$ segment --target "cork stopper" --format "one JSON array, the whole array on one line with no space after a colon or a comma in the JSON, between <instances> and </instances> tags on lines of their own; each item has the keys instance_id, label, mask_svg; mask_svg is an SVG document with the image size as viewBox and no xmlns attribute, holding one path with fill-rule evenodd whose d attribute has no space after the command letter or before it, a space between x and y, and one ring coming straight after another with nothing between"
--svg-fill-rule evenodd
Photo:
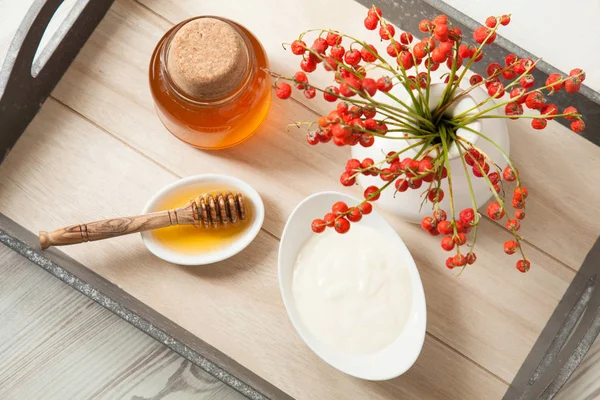
<instances>
[{"instance_id":1,"label":"cork stopper","mask_svg":"<svg viewBox=\"0 0 600 400\"><path fill-rule=\"evenodd\" d=\"M245 42L235 28L226 22L213 18L199 18L191 21L182 26L175 34L168 49L167 64L167 69L173 81L186 95L199 100L225 97L236 89L245 78L248 66L248 56Z\"/></svg>"}]
</instances>

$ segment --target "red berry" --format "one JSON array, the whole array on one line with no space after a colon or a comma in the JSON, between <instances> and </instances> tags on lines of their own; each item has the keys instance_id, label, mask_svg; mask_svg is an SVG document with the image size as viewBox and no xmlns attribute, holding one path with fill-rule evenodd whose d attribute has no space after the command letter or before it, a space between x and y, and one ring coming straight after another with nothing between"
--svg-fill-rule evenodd
<instances>
[{"instance_id":1,"label":"red berry","mask_svg":"<svg viewBox=\"0 0 600 400\"><path fill-rule=\"evenodd\" d=\"M364 21L364 25L366 29L370 30L374 30L376 29L379 22L378 18L376 17L367 16Z\"/></svg>"},{"instance_id":2,"label":"red berry","mask_svg":"<svg viewBox=\"0 0 600 400\"><path fill-rule=\"evenodd\" d=\"M387 92L393 88L392 78L385 76L383 77L378 78L377 83L377 89L382 92Z\"/></svg>"},{"instance_id":3,"label":"red berry","mask_svg":"<svg viewBox=\"0 0 600 400\"><path fill-rule=\"evenodd\" d=\"M437 48L431 52L431 57L432 61L436 63L440 63L445 62L447 58L447 54L439 48Z\"/></svg>"},{"instance_id":4,"label":"red berry","mask_svg":"<svg viewBox=\"0 0 600 400\"><path fill-rule=\"evenodd\" d=\"M566 116L565 115L565 119L572 121L576 120L578 116L578 110L574 107L572 106L568 106L563 112L563 114L571 114Z\"/></svg>"},{"instance_id":5,"label":"red berry","mask_svg":"<svg viewBox=\"0 0 600 400\"><path fill-rule=\"evenodd\" d=\"M408 51L402 51L400 55L397 57L397 61L398 65L402 67L403 69L407 70L413 67L414 65L413 55Z\"/></svg>"},{"instance_id":6,"label":"red berry","mask_svg":"<svg viewBox=\"0 0 600 400\"><path fill-rule=\"evenodd\" d=\"M350 223L347 219L342 217L337 219L334 224L334 229L339 233L343 234L349 231L350 227Z\"/></svg>"},{"instance_id":7,"label":"red berry","mask_svg":"<svg viewBox=\"0 0 600 400\"><path fill-rule=\"evenodd\" d=\"M380 193L375 194L379 189L378 187L373 185L366 188L364 192L364 198L367 200L371 201L375 201L379 199L380 197Z\"/></svg>"},{"instance_id":8,"label":"red berry","mask_svg":"<svg viewBox=\"0 0 600 400\"><path fill-rule=\"evenodd\" d=\"M374 96L377 90L377 84L375 80L371 78L364 78L360 83L362 90L365 92L370 96Z\"/></svg>"},{"instance_id":9,"label":"red berry","mask_svg":"<svg viewBox=\"0 0 600 400\"><path fill-rule=\"evenodd\" d=\"M521 186L520 186L516 188L515 189L513 193L513 199L522 200L526 199L528 196L528 191L525 187Z\"/></svg>"},{"instance_id":10,"label":"red berry","mask_svg":"<svg viewBox=\"0 0 600 400\"><path fill-rule=\"evenodd\" d=\"M510 53L505 58L505 64L506 66L510 66L514 64L514 63L518 61L518 57L514 54Z\"/></svg>"},{"instance_id":11,"label":"red berry","mask_svg":"<svg viewBox=\"0 0 600 400\"><path fill-rule=\"evenodd\" d=\"M423 182L422 179L413 179L415 178L408 180L408 186L412 189L419 189L422 185Z\"/></svg>"},{"instance_id":12,"label":"red berry","mask_svg":"<svg viewBox=\"0 0 600 400\"><path fill-rule=\"evenodd\" d=\"M460 221L466 226L471 226L473 223L475 219L475 213L473 209L472 208L468 208L462 210L459 215Z\"/></svg>"},{"instance_id":13,"label":"red berry","mask_svg":"<svg viewBox=\"0 0 600 400\"><path fill-rule=\"evenodd\" d=\"M487 18L485 22L485 25L490 28L495 28L498 23L498 22L496 18L497 17L491 16Z\"/></svg>"},{"instance_id":14,"label":"red berry","mask_svg":"<svg viewBox=\"0 0 600 400\"><path fill-rule=\"evenodd\" d=\"M346 51L344 58L345 63L352 66L355 66L359 64L361 60L361 53L357 49L354 49Z\"/></svg>"},{"instance_id":15,"label":"red berry","mask_svg":"<svg viewBox=\"0 0 600 400\"><path fill-rule=\"evenodd\" d=\"M488 94L492 97L498 98L503 96L505 94L504 85L503 83L498 81L499 82L494 82L488 86Z\"/></svg>"},{"instance_id":16,"label":"red berry","mask_svg":"<svg viewBox=\"0 0 600 400\"><path fill-rule=\"evenodd\" d=\"M392 42L387 46L386 51L389 56L395 58L399 55L402 50L402 45L398 42Z\"/></svg>"},{"instance_id":17,"label":"red berry","mask_svg":"<svg viewBox=\"0 0 600 400\"><path fill-rule=\"evenodd\" d=\"M482 77L479 75L476 74L472 76L469 81L471 85L475 85L483 81L483 77Z\"/></svg>"},{"instance_id":18,"label":"red berry","mask_svg":"<svg viewBox=\"0 0 600 400\"><path fill-rule=\"evenodd\" d=\"M433 24L438 25L443 24L443 25L447 24L448 18L447 16L442 14L437 16L433 19Z\"/></svg>"},{"instance_id":19,"label":"red berry","mask_svg":"<svg viewBox=\"0 0 600 400\"><path fill-rule=\"evenodd\" d=\"M276 85L276 96L281 99L286 99L290 97L292 91L291 87L288 83L282 82L278 82Z\"/></svg>"},{"instance_id":20,"label":"red berry","mask_svg":"<svg viewBox=\"0 0 600 400\"><path fill-rule=\"evenodd\" d=\"M475 253L469 252L466 257L467 259L467 263L470 265L474 264L476 262L477 258Z\"/></svg>"},{"instance_id":21,"label":"red berry","mask_svg":"<svg viewBox=\"0 0 600 400\"><path fill-rule=\"evenodd\" d=\"M445 264L447 268L452 269L456 267L454 264L454 260L453 257L448 257Z\"/></svg>"},{"instance_id":22,"label":"red berry","mask_svg":"<svg viewBox=\"0 0 600 400\"><path fill-rule=\"evenodd\" d=\"M508 166L504 169L503 174L503 178L507 181L511 182L516 180L516 176L515 172L512 167Z\"/></svg>"},{"instance_id":23,"label":"red berry","mask_svg":"<svg viewBox=\"0 0 600 400\"><path fill-rule=\"evenodd\" d=\"M320 219L314 219L311 225L312 230L316 233L320 233L324 231L326 227L325 222L324 220Z\"/></svg>"},{"instance_id":24,"label":"red berry","mask_svg":"<svg viewBox=\"0 0 600 400\"><path fill-rule=\"evenodd\" d=\"M500 180L500 176L498 172L495 171L488 174L488 178L492 184L495 184L499 182Z\"/></svg>"},{"instance_id":25,"label":"red berry","mask_svg":"<svg viewBox=\"0 0 600 400\"><path fill-rule=\"evenodd\" d=\"M489 173L490 167L488 163L482 162L478 162L477 164L473 165L472 171L474 176L481 178Z\"/></svg>"},{"instance_id":26,"label":"red berry","mask_svg":"<svg viewBox=\"0 0 600 400\"><path fill-rule=\"evenodd\" d=\"M379 32L380 37L384 40L390 40L395 34L395 27L389 24L384 25L386 26L383 25L380 27Z\"/></svg>"},{"instance_id":27,"label":"red berry","mask_svg":"<svg viewBox=\"0 0 600 400\"><path fill-rule=\"evenodd\" d=\"M429 231L435 228L437 224L437 223L432 217L428 216L427 216L423 218L421 222L421 226L424 230Z\"/></svg>"},{"instance_id":28,"label":"red berry","mask_svg":"<svg viewBox=\"0 0 600 400\"><path fill-rule=\"evenodd\" d=\"M315 145L319 143L319 139L317 135L306 134L306 138L309 145Z\"/></svg>"},{"instance_id":29,"label":"red berry","mask_svg":"<svg viewBox=\"0 0 600 400\"><path fill-rule=\"evenodd\" d=\"M300 62L300 67L303 71L308 72L312 72L316 70L317 65L313 58L309 57L304 59Z\"/></svg>"},{"instance_id":30,"label":"red berry","mask_svg":"<svg viewBox=\"0 0 600 400\"><path fill-rule=\"evenodd\" d=\"M368 202L364 202L359 205L361 213L364 215L367 215L371 213L372 211L372 204Z\"/></svg>"},{"instance_id":31,"label":"red berry","mask_svg":"<svg viewBox=\"0 0 600 400\"><path fill-rule=\"evenodd\" d=\"M337 215L344 214L349 208L345 202L342 202L340 201L333 204L332 208L332 212Z\"/></svg>"},{"instance_id":32,"label":"red berry","mask_svg":"<svg viewBox=\"0 0 600 400\"><path fill-rule=\"evenodd\" d=\"M517 269L521 272L524 273L530 270L530 262L526 260L518 260L516 264Z\"/></svg>"},{"instance_id":33,"label":"red berry","mask_svg":"<svg viewBox=\"0 0 600 400\"><path fill-rule=\"evenodd\" d=\"M570 126L573 131L577 133L581 133L585 129L585 125L584 121L580 120L576 120L571 123Z\"/></svg>"},{"instance_id":34,"label":"red berry","mask_svg":"<svg viewBox=\"0 0 600 400\"><path fill-rule=\"evenodd\" d=\"M442 201L444 197L444 193L442 189L435 188L428 190L428 198L430 202L440 202Z\"/></svg>"},{"instance_id":35,"label":"red berry","mask_svg":"<svg viewBox=\"0 0 600 400\"><path fill-rule=\"evenodd\" d=\"M513 198L512 200L512 204L513 208L518 209L523 209L524 207L524 201L521 199Z\"/></svg>"},{"instance_id":36,"label":"red berry","mask_svg":"<svg viewBox=\"0 0 600 400\"><path fill-rule=\"evenodd\" d=\"M378 53L376 48L372 45L368 45L368 49L367 47L363 47L360 52L362 59L366 62L374 62L377 58L376 54L377 55Z\"/></svg>"},{"instance_id":37,"label":"red berry","mask_svg":"<svg viewBox=\"0 0 600 400\"><path fill-rule=\"evenodd\" d=\"M333 86L328 86L324 91L323 96L325 100L329 102L333 102L337 100L339 95L339 90L337 87Z\"/></svg>"},{"instance_id":38,"label":"red berry","mask_svg":"<svg viewBox=\"0 0 600 400\"><path fill-rule=\"evenodd\" d=\"M323 56L328 47L327 41L325 39L318 37L314 42L312 46L312 50Z\"/></svg>"},{"instance_id":39,"label":"red berry","mask_svg":"<svg viewBox=\"0 0 600 400\"><path fill-rule=\"evenodd\" d=\"M520 209L517 209L515 213L515 217L520 220L522 220L524 219L526 215L524 210Z\"/></svg>"},{"instance_id":40,"label":"red berry","mask_svg":"<svg viewBox=\"0 0 600 400\"><path fill-rule=\"evenodd\" d=\"M502 71L502 76L505 80L510 81L511 81L516 77L516 73L511 69L507 70L506 69L503 73Z\"/></svg>"},{"instance_id":41,"label":"red berry","mask_svg":"<svg viewBox=\"0 0 600 400\"><path fill-rule=\"evenodd\" d=\"M341 44L342 39L338 32L334 31L332 31L327 33L326 40L327 44L332 47Z\"/></svg>"},{"instance_id":42,"label":"red berry","mask_svg":"<svg viewBox=\"0 0 600 400\"><path fill-rule=\"evenodd\" d=\"M527 89L531 88L534 86L535 82L535 78L530 74L528 74L521 77L519 82L522 87L522 88Z\"/></svg>"},{"instance_id":43,"label":"red berry","mask_svg":"<svg viewBox=\"0 0 600 400\"><path fill-rule=\"evenodd\" d=\"M423 58L427 56L427 51L424 46L423 42L420 42L416 44L413 49L414 56L417 58Z\"/></svg>"},{"instance_id":44,"label":"red berry","mask_svg":"<svg viewBox=\"0 0 600 400\"><path fill-rule=\"evenodd\" d=\"M466 244L467 240L467 238L465 234L463 233L458 233L453 239L455 243L459 246Z\"/></svg>"},{"instance_id":45,"label":"red berry","mask_svg":"<svg viewBox=\"0 0 600 400\"><path fill-rule=\"evenodd\" d=\"M578 77L578 78L581 82L585 81L586 77L586 75L584 71L579 68L574 68L576 69L571 70L569 74L569 76L574 77Z\"/></svg>"},{"instance_id":46,"label":"red berry","mask_svg":"<svg viewBox=\"0 0 600 400\"><path fill-rule=\"evenodd\" d=\"M433 23L432 25L431 21L424 19L419 24L419 30L422 32L427 32L431 29L433 28Z\"/></svg>"},{"instance_id":47,"label":"red berry","mask_svg":"<svg viewBox=\"0 0 600 400\"><path fill-rule=\"evenodd\" d=\"M447 25L445 24L440 24L436 25L433 32L434 32L435 39L439 40L440 42L444 42L448 41L449 29Z\"/></svg>"},{"instance_id":48,"label":"red berry","mask_svg":"<svg viewBox=\"0 0 600 400\"><path fill-rule=\"evenodd\" d=\"M476 28L473 35L474 39L477 43L482 44L484 43L489 45L489 44L493 43L496 37L496 33L495 32L490 35L488 39L488 36L491 31L489 28L483 26L479 26L481 27Z\"/></svg>"},{"instance_id":49,"label":"red berry","mask_svg":"<svg viewBox=\"0 0 600 400\"><path fill-rule=\"evenodd\" d=\"M298 40L294 40L291 45L291 49L293 54L298 55L303 55L306 50L306 46L305 42Z\"/></svg>"},{"instance_id":50,"label":"red berry","mask_svg":"<svg viewBox=\"0 0 600 400\"><path fill-rule=\"evenodd\" d=\"M486 69L486 74L490 77L497 74L502 70L502 66L500 64L496 63L490 63Z\"/></svg>"},{"instance_id":51,"label":"red berry","mask_svg":"<svg viewBox=\"0 0 600 400\"><path fill-rule=\"evenodd\" d=\"M340 180L341 184L344 186L350 186L354 185L355 181L355 177L352 176L352 174L346 171L341 175Z\"/></svg>"},{"instance_id":52,"label":"red berry","mask_svg":"<svg viewBox=\"0 0 600 400\"><path fill-rule=\"evenodd\" d=\"M398 192L404 192L408 189L409 185L409 184L408 180L404 179L397 179L395 183L395 187Z\"/></svg>"},{"instance_id":53,"label":"red berry","mask_svg":"<svg viewBox=\"0 0 600 400\"><path fill-rule=\"evenodd\" d=\"M509 255L515 254L514 253L517 251L518 247L518 243L513 240L509 240L504 243L504 252Z\"/></svg>"},{"instance_id":54,"label":"red berry","mask_svg":"<svg viewBox=\"0 0 600 400\"><path fill-rule=\"evenodd\" d=\"M437 227L438 231L442 234L448 235L453 233L454 229L451 222L447 221L441 221L437 223Z\"/></svg>"},{"instance_id":55,"label":"red berry","mask_svg":"<svg viewBox=\"0 0 600 400\"><path fill-rule=\"evenodd\" d=\"M345 52L345 51L344 47L340 45L334 45L336 46L332 46L330 50L330 57L342 63Z\"/></svg>"},{"instance_id":56,"label":"red berry","mask_svg":"<svg viewBox=\"0 0 600 400\"><path fill-rule=\"evenodd\" d=\"M407 32L403 32L400 36L400 41L403 45L407 45L413 42L413 35Z\"/></svg>"},{"instance_id":57,"label":"red berry","mask_svg":"<svg viewBox=\"0 0 600 400\"><path fill-rule=\"evenodd\" d=\"M304 95L307 99L311 99L315 97L316 95L316 89L312 87L309 88L308 88L304 91Z\"/></svg>"},{"instance_id":58,"label":"red berry","mask_svg":"<svg viewBox=\"0 0 600 400\"><path fill-rule=\"evenodd\" d=\"M440 209L434 211L433 215L436 220L436 221L441 222L439 221L444 221L447 219L447 215L445 211Z\"/></svg>"},{"instance_id":59,"label":"red berry","mask_svg":"<svg viewBox=\"0 0 600 400\"><path fill-rule=\"evenodd\" d=\"M359 222L362 218L362 214L359 208L354 206L346 216L347 219L351 222Z\"/></svg>"},{"instance_id":60,"label":"red berry","mask_svg":"<svg viewBox=\"0 0 600 400\"><path fill-rule=\"evenodd\" d=\"M558 114L558 108L556 105L552 104L546 104L541 108L540 112L544 117L547 120L552 120L554 119L554 115Z\"/></svg>"},{"instance_id":61,"label":"red berry","mask_svg":"<svg viewBox=\"0 0 600 400\"><path fill-rule=\"evenodd\" d=\"M534 129L539 130L543 130L547 125L547 120L543 118L536 118L532 120L531 124Z\"/></svg>"},{"instance_id":62,"label":"red berry","mask_svg":"<svg viewBox=\"0 0 600 400\"><path fill-rule=\"evenodd\" d=\"M580 90L581 85L581 81L580 81L575 78L567 79L564 83L564 87L566 92L571 94L576 93Z\"/></svg>"},{"instance_id":63,"label":"red berry","mask_svg":"<svg viewBox=\"0 0 600 400\"><path fill-rule=\"evenodd\" d=\"M523 95L528 91L525 88L521 87L516 87L511 90L510 95L511 98L514 99L517 104L521 104L525 103L527 97Z\"/></svg>"},{"instance_id":64,"label":"red berry","mask_svg":"<svg viewBox=\"0 0 600 400\"><path fill-rule=\"evenodd\" d=\"M506 228L512 231L518 231L520 228L520 224L518 220L513 218L510 218L506 223Z\"/></svg>"},{"instance_id":65,"label":"red berry","mask_svg":"<svg viewBox=\"0 0 600 400\"><path fill-rule=\"evenodd\" d=\"M517 103L518 102L512 102L505 105L505 114L508 116L515 116L515 118L510 118L515 120L517 115L518 116L522 115L524 111L522 105Z\"/></svg>"},{"instance_id":66,"label":"red berry","mask_svg":"<svg viewBox=\"0 0 600 400\"><path fill-rule=\"evenodd\" d=\"M382 17L382 12L380 8L374 6L368 10L368 16L371 17L378 19Z\"/></svg>"},{"instance_id":67,"label":"red berry","mask_svg":"<svg viewBox=\"0 0 600 400\"><path fill-rule=\"evenodd\" d=\"M555 73L551 74L550 74L546 81L546 86L550 86L551 91L557 92L555 91L560 91L563 85L563 82L559 82L562 78L561 74Z\"/></svg>"},{"instance_id":68,"label":"red berry","mask_svg":"<svg viewBox=\"0 0 600 400\"><path fill-rule=\"evenodd\" d=\"M295 73L294 78L294 82L296 82L296 88L300 90L305 89L303 88L307 87L308 81L307 75L302 71L299 71Z\"/></svg>"},{"instance_id":69,"label":"red berry","mask_svg":"<svg viewBox=\"0 0 600 400\"><path fill-rule=\"evenodd\" d=\"M454 249L455 245L452 236L444 236L441 241L441 247L446 251L451 251Z\"/></svg>"},{"instance_id":70,"label":"red berry","mask_svg":"<svg viewBox=\"0 0 600 400\"><path fill-rule=\"evenodd\" d=\"M537 91L534 92L529 94L526 98L525 103L528 108L533 109L541 109L544 104L544 98L541 92Z\"/></svg>"},{"instance_id":71,"label":"red berry","mask_svg":"<svg viewBox=\"0 0 600 400\"><path fill-rule=\"evenodd\" d=\"M510 23L511 19L510 15L502 15L500 19L500 24L504 26L506 26Z\"/></svg>"},{"instance_id":72,"label":"red berry","mask_svg":"<svg viewBox=\"0 0 600 400\"><path fill-rule=\"evenodd\" d=\"M324 217L323 219L327 227L333 227L336 217L336 215L332 213L327 213Z\"/></svg>"},{"instance_id":73,"label":"red berry","mask_svg":"<svg viewBox=\"0 0 600 400\"><path fill-rule=\"evenodd\" d=\"M362 134L359 139L359 142L361 146L366 148L370 147L374 144L375 140L373 135L366 133L364 134Z\"/></svg>"},{"instance_id":74,"label":"red berry","mask_svg":"<svg viewBox=\"0 0 600 400\"><path fill-rule=\"evenodd\" d=\"M456 254L453 258L453 264L456 266L462 266L466 265L467 261L465 256L461 254Z\"/></svg>"},{"instance_id":75,"label":"red berry","mask_svg":"<svg viewBox=\"0 0 600 400\"><path fill-rule=\"evenodd\" d=\"M488 207L487 212L489 217L494 220L498 220L502 218L504 215L504 211L501 205L497 202L493 202L488 205Z\"/></svg>"}]
</instances>

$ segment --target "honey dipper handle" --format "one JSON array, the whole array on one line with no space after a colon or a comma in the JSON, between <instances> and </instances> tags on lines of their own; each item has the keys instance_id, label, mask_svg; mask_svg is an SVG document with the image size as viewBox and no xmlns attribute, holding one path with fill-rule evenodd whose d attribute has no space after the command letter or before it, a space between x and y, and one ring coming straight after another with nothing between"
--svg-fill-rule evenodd
<instances>
[{"instance_id":1,"label":"honey dipper handle","mask_svg":"<svg viewBox=\"0 0 600 400\"><path fill-rule=\"evenodd\" d=\"M100 240L174 225L191 224L195 223L192 204L175 210L164 211L129 217L125 217L109 219L82 224L74 225L58 229L50 232L40 231L39 234L41 249L45 249L51 246L58 246L76 244L84 242Z\"/></svg>"}]
</instances>

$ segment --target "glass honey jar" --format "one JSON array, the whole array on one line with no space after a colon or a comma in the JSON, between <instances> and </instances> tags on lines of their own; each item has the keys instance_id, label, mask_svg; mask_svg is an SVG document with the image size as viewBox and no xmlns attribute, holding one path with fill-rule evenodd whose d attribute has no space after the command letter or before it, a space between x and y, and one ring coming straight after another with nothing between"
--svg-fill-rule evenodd
<instances>
[{"instance_id":1,"label":"glass honey jar","mask_svg":"<svg viewBox=\"0 0 600 400\"><path fill-rule=\"evenodd\" d=\"M168 31L158 43L151 58L149 71L150 87L159 118L169 131L184 142L201 149L224 149L240 143L252 136L266 117L271 101L271 80L268 71L268 61L264 48L253 34L241 25L223 18L211 16L201 16L181 22Z\"/></svg>"}]
</instances>

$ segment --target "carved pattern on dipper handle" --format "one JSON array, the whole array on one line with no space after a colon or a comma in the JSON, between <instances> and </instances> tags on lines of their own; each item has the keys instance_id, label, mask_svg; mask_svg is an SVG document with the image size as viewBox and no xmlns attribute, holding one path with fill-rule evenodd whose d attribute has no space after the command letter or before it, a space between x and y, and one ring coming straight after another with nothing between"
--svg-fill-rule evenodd
<instances>
[{"instance_id":1,"label":"carved pattern on dipper handle","mask_svg":"<svg viewBox=\"0 0 600 400\"><path fill-rule=\"evenodd\" d=\"M235 195L229 193L225 195L219 193L214 196L210 194L205 194L191 201L185 206L176 209L129 217L114 218L82 224L72 225L49 232L39 231L40 244L42 249L54 246L68 245L104 239L176 225L190 225L216 228L220 226L226 227L246 218L246 210L240 192Z\"/></svg>"}]
</instances>

